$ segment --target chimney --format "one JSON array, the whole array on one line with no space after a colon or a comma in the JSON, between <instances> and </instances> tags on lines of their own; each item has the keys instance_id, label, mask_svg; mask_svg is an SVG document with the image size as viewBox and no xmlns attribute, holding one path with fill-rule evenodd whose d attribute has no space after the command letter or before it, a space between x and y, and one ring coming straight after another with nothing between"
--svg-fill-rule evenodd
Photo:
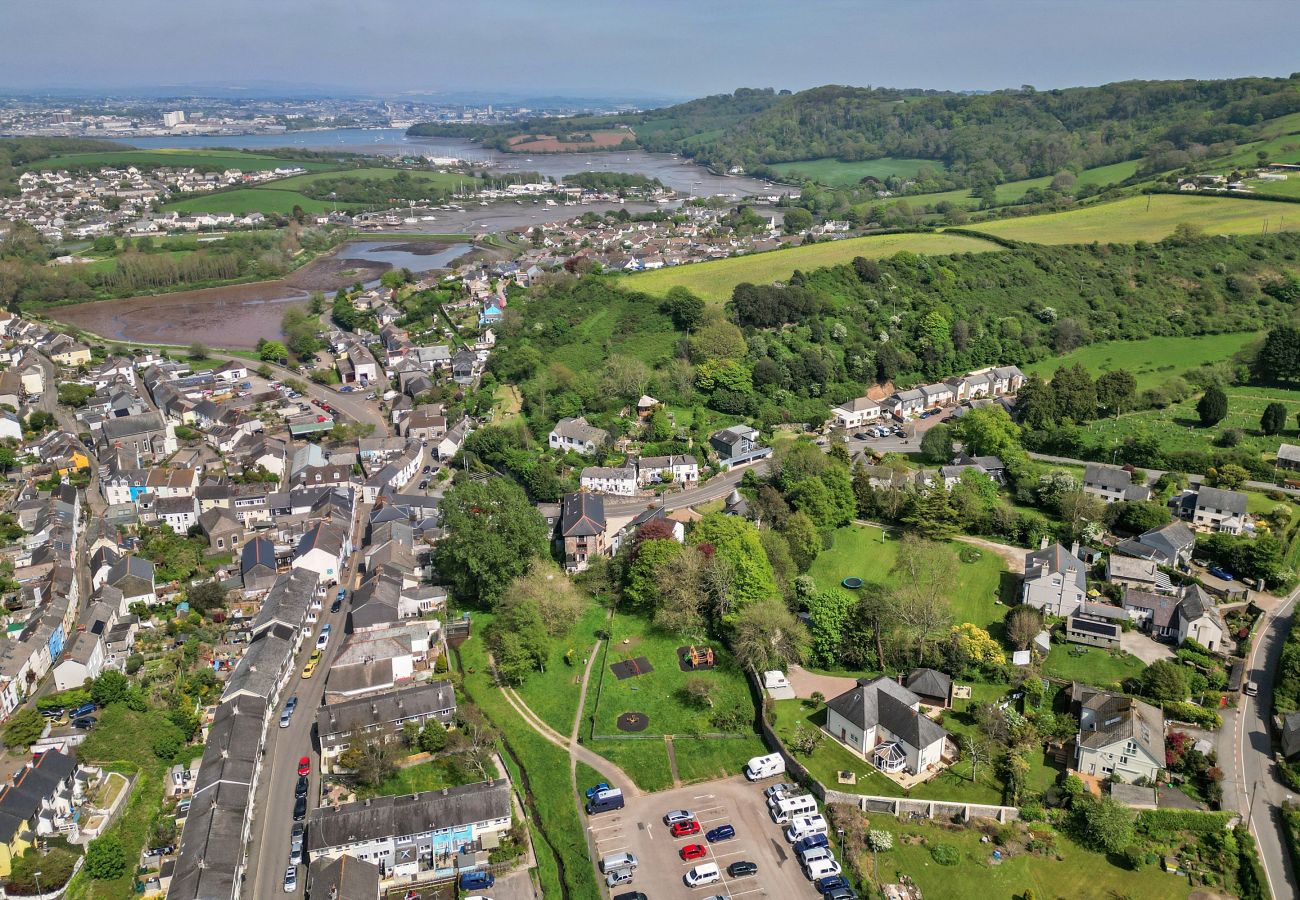
<instances>
[{"instance_id":1,"label":"chimney","mask_svg":"<svg viewBox=\"0 0 1300 900\"><path fill-rule=\"evenodd\" d=\"M1040 550L1044 550L1048 548L1049 542L1049 538L1045 535L1041 538L1040 545Z\"/></svg>"},{"instance_id":2,"label":"chimney","mask_svg":"<svg viewBox=\"0 0 1300 900\"><path fill-rule=\"evenodd\" d=\"M1078 540L1076 540L1072 543L1070 552L1072 556L1078 558L1079 556L1080 545Z\"/></svg>"}]
</instances>

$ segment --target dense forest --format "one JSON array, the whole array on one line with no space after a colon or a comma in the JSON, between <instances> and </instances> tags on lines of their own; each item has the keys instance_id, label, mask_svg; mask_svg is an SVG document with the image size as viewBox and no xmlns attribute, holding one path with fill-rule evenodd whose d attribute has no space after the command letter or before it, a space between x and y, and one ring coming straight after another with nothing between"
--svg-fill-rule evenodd
<instances>
[{"instance_id":1,"label":"dense forest","mask_svg":"<svg viewBox=\"0 0 1300 900\"><path fill-rule=\"evenodd\" d=\"M1168 167L1169 153L1194 157L1250 140L1261 122L1300 111L1300 77L1287 79L1249 78L1214 81L1122 82L1100 86L1038 91L1031 87L980 94L827 85L797 93L747 89L638 114L565 120L567 128L631 125L645 150L682 153L721 170L736 165L761 171L764 164L828 157L851 160L891 157L930 159L948 168L955 182L973 186L986 179L996 182L1056 174L1071 166L1084 169L1149 156L1151 171ZM544 127L543 121L499 126L414 125L409 133L464 136L502 147L509 136Z\"/></svg>"}]
</instances>

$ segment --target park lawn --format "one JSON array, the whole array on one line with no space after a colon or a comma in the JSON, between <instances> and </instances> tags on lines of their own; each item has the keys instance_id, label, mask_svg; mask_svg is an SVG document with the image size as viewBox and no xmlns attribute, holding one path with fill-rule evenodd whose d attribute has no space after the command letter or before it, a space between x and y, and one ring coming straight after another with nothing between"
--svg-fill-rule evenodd
<instances>
[{"instance_id":1,"label":"park lawn","mask_svg":"<svg viewBox=\"0 0 1300 900\"><path fill-rule=\"evenodd\" d=\"M896 158L884 157L870 160L848 161L828 157L823 158L773 164L768 166L787 180L810 180L833 187L844 187L858 184L865 177L873 177L883 180L891 176L914 178L922 168L929 168L935 171L944 171L947 165L938 160Z\"/></svg>"},{"instance_id":2,"label":"park lawn","mask_svg":"<svg viewBox=\"0 0 1300 900\"><path fill-rule=\"evenodd\" d=\"M223 171L227 169L240 169L246 171L262 171L281 167L296 166L312 171L323 171L340 168L337 164L323 161L291 159L260 153L235 150L183 149L166 149L144 150L125 148L120 150L65 154L32 162L19 167L21 171L44 171L63 168L84 168L139 166L191 167L205 171Z\"/></svg>"},{"instance_id":3,"label":"park lawn","mask_svg":"<svg viewBox=\"0 0 1300 900\"><path fill-rule=\"evenodd\" d=\"M603 773L598 771L585 763L578 761L575 766L575 777L577 789L581 794L591 787L601 782L610 783L610 778Z\"/></svg>"},{"instance_id":4,"label":"park lawn","mask_svg":"<svg viewBox=\"0 0 1300 900\"><path fill-rule=\"evenodd\" d=\"M1081 364L1094 378L1105 372L1122 369L1134 374L1139 392L1159 386L1171 378L1191 369L1229 359L1261 337L1258 332L1237 333L1184 337L1163 336L1134 341L1110 341L1093 344L1024 367L1026 374L1037 374L1049 380L1058 368Z\"/></svg>"},{"instance_id":5,"label":"park lawn","mask_svg":"<svg viewBox=\"0 0 1300 900\"><path fill-rule=\"evenodd\" d=\"M635 781L637 787L646 792L664 791L672 786L672 777L665 743L660 736L643 740L589 739L582 740L585 746L621 768Z\"/></svg>"},{"instance_id":6,"label":"park lawn","mask_svg":"<svg viewBox=\"0 0 1300 900\"><path fill-rule=\"evenodd\" d=\"M1067 645L1054 645L1043 665L1043 676L1069 681L1077 681L1103 688L1117 687L1124 679L1138 675L1145 667L1144 663L1136 657L1121 651L1114 653L1104 649L1071 644Z\"/></svg>"},{"instance_id":7,"label":"park lawn","mask_svg":"<svg viewBox=\"0 0 1300 900\"><path fill-rule=\"evenodd\" d=\"M349 208L349 204L309 198L299 193L267 187L253 187L210 193L165 204L162 208L166 211L174 211L184 214L207 213L230 213L241 215L255 213L290 215L296 205L309 214L332 212L337 207L343 209Z\"/></svg>"},{"instance_id":8,"label":"park lawn","mask_svg":"<svg viewBox=\"0 0 1300 900\"><path fill-rule=\"evenodd\" d=\"M568 636L551 640L550 657L543 672L532 674L517 690L518 694L543 721L562 735L568 736L572 730L580 696L581 681L586 659L596 641L595 633L603 627L606 614L606 609L593 603L575 624ZM566 656L572 650L572 661L566 661Z\"/></svg>"},{"instance_id":9,"label":"park lawn","mask_svg":"<svg viewBox=\"0 0 1300 900\"><path fill-rule=\"evenodd\" d=\"M1054 852L1046 855L1015 854L995 865L990 864L993 846L979 842L983 833L975 829L955 829L929 823L905 823L889 815L871 816L871 826L894 834L894 849L877 857L883 880L894 883L902 873L912 878L925 896L949 900L1018 900L1031 890L1037 898L1096 897L1186 898L1191 890L1186 878L1164 873L1156 867L1144 865L1135 872L1112 864L1106 855L1079 846L1063 834L1056 834ZM915 840L919 837L953 845L963 853L960 864L946 867L935 862L928 847ZM870 871L871 861L869 854L862 862L862 871Z\"/></svg>"},{"instance_id":10,"label":"park lawn","mask_svg":"<svg viewBox=\"0 0 1300 900\"><path fill-rule=\"evenodd\" d=\"M684 783L704 781L733 776L740 772L751 758L771 753L757 733L733 738L711 739L693 739L684 737L674 738L674 749L678 773Z\"/></svg>"},{"instance_id":11,"label":"park lawn","mask_svg":"<svg viewBox=\"0 0 1300 900\"><path fill-rule=\"evenodd\" d=\"M1275 231L1281 218L1289 216L1288 229L1295 229L1300 214L1287 205L1269 201L1224 197L1153 194L1091 205L1056 213L978 223L970 227L982 233L1013 240L1043 244L1132 243L1140 240L1157 241L1169 236L1180 223L1195 226L1208 235L1227 234L1258 234L1266 227Z\"/></svg>"},{"instance_id":12,"label":"park lawn","mask_svg":"<svg viewBox=\"0 0 1300 900\"><path fill-rule=\"evenodd\" d=\"M507 751L507 766L512 767L512 777L524 780L530 806L529 816L539 857L538 873L546 896L566 896L573 900L595 900L601 896L588 857L583 831L586 824L579 816L570 776L569 756L567 752L544 739L514 711L490 675L482 632L483 620L474 634L455 651L463 672L463 688L470 699L501 732ZM563 874L567 892L561 889L560 871L555 858L563 860ZM486 620L488 616L479 613L478 618ZM550 860L545 859L548 853L554 854Z\"/></svg>"},{"instance_id":13,"label":"park lawn","mask_svg":"<svg viewBox=\"0 0 1300 900\"><path fill-rule=\"evenodd\" d=\"M850 525L834 530L831 547L818 555L809 572L820 590L839 586L845 577L856 576L869 583L893 584L896 579L889 573L897 554L898 539L887 535L877 526ZM943 552L951 554L951 563L957 577L949 597L956 622L970 622L986 629L1005 618L1006 609L998 603L1004 591L1005 563L996 553L985 552L973 563L962 562L957 553L967 545L949 543Z\"/></svg>"},{"instance_id":14,"label":"park lawn","mask_svg":"<svg viewBox=\"0 0 1300 900\"><path fill-rule=\"evenodd\" d=\"M735 286L743 282L763 284L787 280L796 269L807 270L850 262L854 257L883 258L905 250L918 254L943 255L955 253L995 251L1000 249L996 244L966 235L923 233L904 233L851 238L666 268L627 276L622 283L630 289L660 296L673 287L684 286L706 300L721 301L729 299Z\"/></svg>"},{"instance_id":15,"label":"park lawn","mask_svg":"<svg viewBox=\"0 0 1300 900\"><path fill-rule=\"evenodd\" d=\"M620 714L634 712L648 717L648 726L639 734L662 735L688 735L721 731L709 719L719 711L738 709L746 712L746 727L753 721L753 701L745 677L728 652L718 643L711 643L717 657L715 669L684 673L678 665L677 648L689 642L679 637L656 630L642 617L617 613L606 627L611 639L592 671L585 709L594 718L588 736L593 737L623 734L615 725ZM687 678L699 677L713 684L712 705L697 706L680 695ZM623 660L645 657L653 668L651 672L619 680L610 667Z\"/></svg>"},{"instance_id":16,"label":"park lawn","mask_svg":"<svg viewBox=\"0 0 1300 900\"><path fill-rule=\"evenodd\" d=\"M1103 187L1124 182L1136 173L1139 161L1131 160L1081 171L1076 179L1076 186L1095 185ZM1047 189L1055 176L1042 176L1034 178L1007 182L997 185L995 191L995 204L1005 205L1017 202L1032 188ZM978 208L980 200L971 196L969 187L929 194L907 195L901 198L916 206L934 206L944 201L974 209Z\"/></svg>"}]
</instances>

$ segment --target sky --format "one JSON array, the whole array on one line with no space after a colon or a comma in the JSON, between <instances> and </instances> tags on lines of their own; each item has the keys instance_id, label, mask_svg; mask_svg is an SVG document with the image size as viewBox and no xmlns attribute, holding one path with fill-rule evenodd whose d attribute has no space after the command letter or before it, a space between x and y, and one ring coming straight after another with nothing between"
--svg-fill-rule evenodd
<instances>
[{"instance_id":1,"label":"sky","mask_svg":"<svg viewBox=\"0 0 1300 900\"><path fill-rule=\"evenodd\" d=\"M982 91L1031 84L1040 89L1132 79L1203 78L1289 74L1300 67L1292 0L841 0L281 0L112 0L0 0L0 91L82 88L91 93L170 85L308 85L357 93L484 91L537 95L686 98L751 86L799 89L827 83Z\"/></svg>"}]
</instances>

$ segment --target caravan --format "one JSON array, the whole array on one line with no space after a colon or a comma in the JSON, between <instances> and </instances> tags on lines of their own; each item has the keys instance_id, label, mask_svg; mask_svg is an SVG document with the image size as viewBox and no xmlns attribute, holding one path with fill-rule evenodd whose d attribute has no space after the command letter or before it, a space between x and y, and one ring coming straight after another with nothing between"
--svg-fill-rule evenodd
<instances>
[{"instance_id":1,"label":"caravan","mask_svg":"<svg viewBox=\"0 0 1300 900\"><path fill-rule=\"evenodd\" d=\"M748 780L756 781L783 774L786 770L784 758L779 754L773 754L751 758L744 772Z\"/></svg>"},{"instance_id":2,"label":"caravan","mask_svg":"<svg viewBox=\"0 0 1300 900\"><path fill-rule=\"evenodd\" d=\"M818 813L816 798L810 794L800 796L769 800L769 810L774 822L781 825L789 824L793 818Z\"/></svg>"},{"instance_id":3,"label":"caravan","mask_svg":"<svg viewBox=\"0 0 1300 900\"><path fill-rule=\"evenodd\" d=\"M807 815L801 815L794 818L786 832L786 839L793 842L815 835L828 835L828 824L825 818L818 813Z\"/></svg>"}]
</instances>

